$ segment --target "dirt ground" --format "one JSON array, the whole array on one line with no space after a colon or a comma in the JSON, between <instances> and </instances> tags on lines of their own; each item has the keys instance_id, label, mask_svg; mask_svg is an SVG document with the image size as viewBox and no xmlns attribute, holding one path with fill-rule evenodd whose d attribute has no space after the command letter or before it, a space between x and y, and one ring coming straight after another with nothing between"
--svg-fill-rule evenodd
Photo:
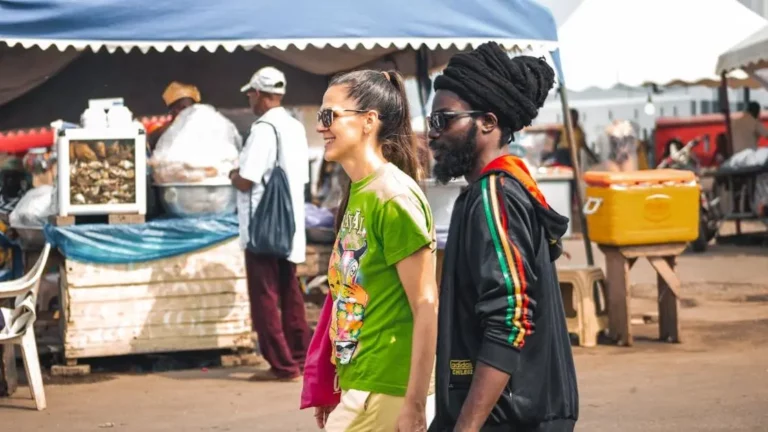
<instances>
[{"instance_id":1,"label":"dirt ground","mask_svg":"<svg viewBox=\"0 0 768 432\"><path fill-rule=\"evenodd\" d=\"M655 323L634 325L636 345L628 348L601 345L592 349L574 347L581 400L581 416L576 430L597 432L696 431L768 431L768 249L742 248L714 246L704 255L686 254L680 258L678 271L683 282L682 320L683 344L668 344L654 341L658 331ZM301 384L263 384L244 381L252 369L199 369L145 374L97 373L85 380L47 381L48 410L35 412L27 388L21 388L12 398L0 399L0 423L20 431L98 431L111 429L125 431L316 431L311 413L297 411ZM639 263L633 271L633 315L656 311L653 286L655 278L648 263ZM573 255L570 265L584 262L583 249L578 241L569 241L566 248ZM603 260L595 248L598 265Z\"/></svg>"}]
</instances>

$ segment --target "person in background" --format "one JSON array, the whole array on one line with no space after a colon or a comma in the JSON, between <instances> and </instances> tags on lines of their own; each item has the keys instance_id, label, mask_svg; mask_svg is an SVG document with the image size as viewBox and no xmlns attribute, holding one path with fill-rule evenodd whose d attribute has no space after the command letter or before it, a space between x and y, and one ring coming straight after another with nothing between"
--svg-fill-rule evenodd
<instances>
[{"instance_id":1,"label":"person in background","mask_svg":"<svg viewBox=\"0 0 768 432\"><path fill-rule=\"evenodd\" d=\"M329 432L356 432L381 431L421 432L426 430L426 407L434 361L437 326L437 291L435 273L435 230L432 213L427 200L417 182L420 171L403 80L396 72L361 70L338 76L331 81L318 114L318 130L325 140L325 159L340 163L350 180L337 214L336 226L337 238L330 260L328 279L333 299L333 308L329 332L342 395L339 406L315 408L317 425Z\"/></svg>"},{"instance_id":2,"label":"person in background","mask_svg":"<svg viewBox=\"0 0 768 432\"><path fill-rule=\"evenodd\" d=\"M727 137L725 133L721 133L716 136L715 143L715 153L714 160L715 166L719 167L723 163L728 159L728 142Z\"/></svg>"},{"instance_id":3,"label":"person in background","mask_svg":"<svg viewBox=\"0 0 768 432\"><path fill-rule=\"evenodd\" d=\"M444 183L463 176L469 184L454 204L445 252L440 290L436 393L436 418L429 431L540 432L573 431L578 417L578 395L576 375L560 289L554 261L562 254L561 236L567 231L568 219L551 209L522 160L507 153L507 146L515 132L530 124L536 116L554 82L554 70L542 59L525 56L511 58L497 43L486 43L471 52L454 55L441 76L436 78L429 137L435 160L434 171L438 181Z\"/></svg>"},{"instance_id":4,"label":"person in background","mask_svg":"<svg viewBox=\"0 0 768 432\"><path fill-rule=\"evenodd\" d=\"M305 261L306 247L304 189L309 180L308 172L309 154L306 133L302 123L295 119L281 105L286 89L286 80L282 72L273 67L266 67L257 71L241 91L247 94L250 106L258 118L252 127L239 159L239 168L230 172L230 178L237 191L237 205L241 246L244 250L253 325L258 337L260 351L272 369L258 372L250 378L255 381L297 381L300 377L311 334L306 320L304 298L296 274L296 265ZM292 251L287 259L257 255L247 250L250 220L261 199L273 165L277 161L285 172L289 183L295 223ZM276 132L280 139L280 150L278 155Z\"/></svg>"},{"instance_id":5,"label":"person in background","mask_svg":"<svg viewBox=\"0 0 768 432\"><path fill-rule=\"evenodd\" d=\"M577 147L579 155L583 149L593 164L599 163L599 159L595 153L588 147L585 134L579 120L579 112L575 109L571 108L570 113L573 125L573 137ZM567 135L565 131L565 124L560 132L558 141L554 156L556 161L561 164L567 166L573 166L570 144L567 139Z\"/></svg>"},{"instance_id":6,"label":"person in background","mask_svg":"<svg viewBox=\"0 0 768 432\"><path fill-rule=\"evenodd\" d=\"M746 149L756 149L758 142L761 137L768 138L768 130L759 119L760 117L761 107L759 103L753 101L748 104L746 111L742 116L732 120L733 152L731 156L736 154Z\"/></svg>"},{"instance_id":7,"label":"person in background","mask_svg":"<svg viewBox=\"0 0 768 432\"><path fill-rule=\"evenodd\" d=\"M172 119L163 125L148 131L147 143L149 148L149 153L153 152L161 136L184 109L197 103L201 103L201 96L199 90L195 86L174 81L165 90L162 97L165 104Z\"/></svg>"}]
</instances>

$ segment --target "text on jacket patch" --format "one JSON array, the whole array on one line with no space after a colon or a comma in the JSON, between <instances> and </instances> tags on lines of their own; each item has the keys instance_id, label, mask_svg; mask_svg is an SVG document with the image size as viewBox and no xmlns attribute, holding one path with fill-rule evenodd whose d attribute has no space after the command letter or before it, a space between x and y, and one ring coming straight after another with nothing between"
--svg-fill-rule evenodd
<instances>
[{"instance_id":1,"label":"text on jacket patch","mask_svg":"<svg viewBox=\"0 0 768 432\"><path fill-rule=\"evenodd\" d=\"M450 366L452 375L458 376L462 376L473 375L474 369L472 364L470 360L450 360Z\"/></svg>"}]
</instances>

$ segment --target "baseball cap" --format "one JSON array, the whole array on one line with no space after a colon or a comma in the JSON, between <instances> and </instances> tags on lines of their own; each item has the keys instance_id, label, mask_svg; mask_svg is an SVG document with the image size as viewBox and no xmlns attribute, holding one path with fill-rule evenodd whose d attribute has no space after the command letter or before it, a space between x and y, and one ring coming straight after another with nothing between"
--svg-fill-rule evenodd
<instances>
[{"instance_id":1,"label":"baseball cap","mask_svg":"<svg viewBox=\"0 0 768 432\"><path fill-rule=\"evenodd\" d=\"M286 89L286 82L284 74L279 70L273 67L265 67L255 72L249 83L241 88L241 92L246 92L252 89L267 93L283 95Z\"/></svg>"}]
</instances>

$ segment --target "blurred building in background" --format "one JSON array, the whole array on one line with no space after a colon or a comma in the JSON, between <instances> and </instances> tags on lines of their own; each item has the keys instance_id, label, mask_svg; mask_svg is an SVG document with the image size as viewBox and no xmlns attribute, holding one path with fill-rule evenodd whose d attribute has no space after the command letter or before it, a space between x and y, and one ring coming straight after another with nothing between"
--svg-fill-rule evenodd
<instances>
[{"instance_id":1,"label":"blurred building in background","mask_svg":"<svg viewBox=\"0 0 768 432\"><path fill-rule=\"evenodd\" d=\"M592 144L598 136L611 121L618 119L633 121L639 125L641 130L650 136L657 117L685 117L719 112L719 99L718 90L702 87L661 88L660 93L652 94L651 99L654 106L654 115L647 115L645 109L648 102L649 88L617 87L612 89L589 89L579 92L569 92L569 104L579 111L583 129L587 135L588 143ZM583 0L540 0L540 2L551 9L558 25L562 25ZM553 93L535 122L539 124L562 122L562 112L558 94ZM768 0L737 0L742 4L768 20ZM742 111L744 107L744 92L740 90L729 90L729 101L731 112ZM768 93L763 89L750 90L750 100L757 101L768 110Z\"/></svg>"}]
</instances>

